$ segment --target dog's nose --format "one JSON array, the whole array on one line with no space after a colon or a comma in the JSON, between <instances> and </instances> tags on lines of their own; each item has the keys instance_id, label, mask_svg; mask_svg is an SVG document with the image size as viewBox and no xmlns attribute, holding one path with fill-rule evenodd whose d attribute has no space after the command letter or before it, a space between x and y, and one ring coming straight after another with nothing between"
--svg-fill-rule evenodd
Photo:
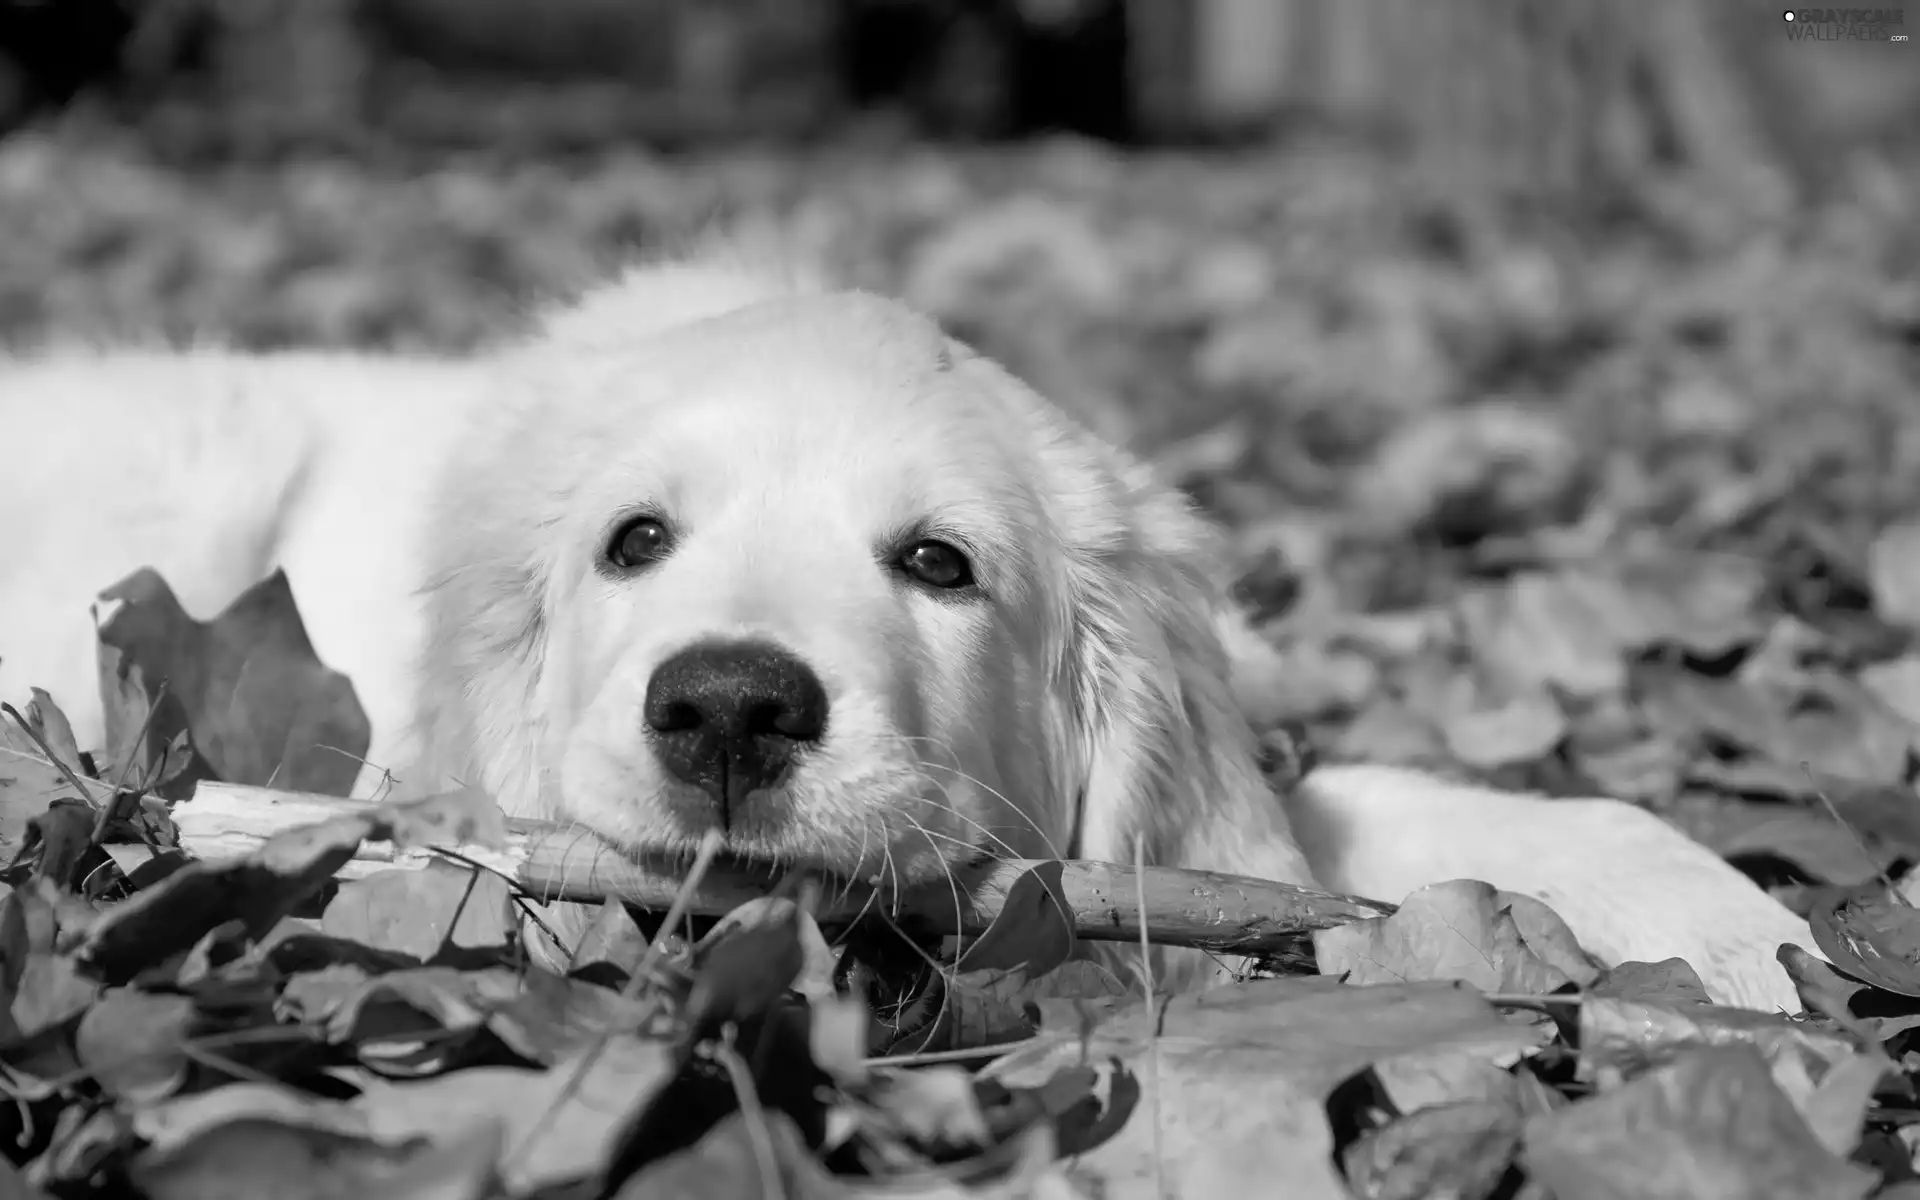
<instances>
[{"instance_id":1,"label":"dog's nose","mask_svg":"<svg viewBox=\"0 0 1920 1200\"><path fill-rule=\"evenodd\" d=\"M804 661L777 647L761 642L708 642L685 649L658 666L649 680L643 716L652 734L657 758L675 777L704 789L726 812L752 790L774 785L789 769L799 748L818 741L825 732L829 703L818 677Z\"/></svg>"}]
</instances>

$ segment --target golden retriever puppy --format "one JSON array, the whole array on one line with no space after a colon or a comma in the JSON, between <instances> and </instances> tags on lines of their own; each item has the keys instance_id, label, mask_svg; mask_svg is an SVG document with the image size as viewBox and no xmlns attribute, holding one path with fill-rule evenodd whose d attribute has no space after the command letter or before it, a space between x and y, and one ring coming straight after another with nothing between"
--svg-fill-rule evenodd
<instances>
[{"instance_id":1,"label":"golden retriever puppy","mask_svg":"<svg viewBox=\"0 0 1920 1200\"><path fill-rule=\"evenodd\" d=\"M1424 884L1465 874L1548 899L1595 951L1609 958L1687 956L1723 1001L1798 1008L1773 946L1812 941L1802 923L1725 864L1651 816L1612 801L1544 803L1383 769L1323 767L1284 805L1262 779L1251 721L1280 665L1230 608L1214 533L1141 463L1088 435L1010 374L898 303L717 263L643 268L554 314L522 342L464 361L404 361L347 356L43 355L0 369L0 444L9 447L0 505L47 514L0 561L0 694L41 684L73 706L92 693L90 594L136 566L155 565L202 616L276 564L286 566L319 655L354 679L377 729L372 759L420 790L457 778L482 785L510 812L577 822L627 851L684 858L714 828L736 856L910 887L943 882L955 864L989 854L1132 860L1137 837L1148 861L1333 886L1393 900ZM98 734L98 713L81 710L82 734Z\"/></svg>"}]
</instances>

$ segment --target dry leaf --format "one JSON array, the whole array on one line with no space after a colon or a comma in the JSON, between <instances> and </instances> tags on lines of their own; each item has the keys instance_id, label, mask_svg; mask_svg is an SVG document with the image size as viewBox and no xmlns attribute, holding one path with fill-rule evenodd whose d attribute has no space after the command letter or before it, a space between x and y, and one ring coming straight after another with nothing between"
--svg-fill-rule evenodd
<instances>
[{"instance_id":1,"label":"dry leaf","mask_svg":"<svg viewBox=\"0 0 1920 1200\"><path fill-rule=\"evenodd\" d=\"M248 856L220 862L195 861L107 912L89 931L77 954L108 982L122 982L138 971L193 946L209 929L239 918L259 938L347 862L363 840L391 840L399 847L423 842L500 842L505 826L498 808L477 792L456 792L412 801L389 803L273 836Z\"/></svg>"},{"instance_id":2,"label":"dry leaf","mask_svg":"<svg viewBox=\"0 0 1920 1200\"><path fill-rule=\"evenodd\" d=\"M1889 526L1876 537L1869 548L1867 568L1875 613L1890 623L1920 630L1920 522L1910 521Z\"/></svg>"},{"instance_id":3,"label":"dry leaf","mask_svg":"<svg viewBox=\"0 0 1920 1200\"><path fill-rule=\"evenodd\" d=\"M1703 982L1692 966L1683 959L1673 957L1654 963L1626 961L1607 968L1600 979L1589 988L1589 995L1671 1003L1710 1004L1710 997Z\"/></svg>"},{"instance_id":4,"label":"dry leaf","mask_svg":"<svg viewBox=\"0 0 1920 1200\"><path fill-rule=\"evenodd\" d=\"M1545 994L1571 984L1583 986L1597 977L1597 971L1564 924L1540 901L1505 893L1479 881L1459 880L1427 886L1406 897L1396 913L1313 933L1319 970L1357 984L1458 979L1487 992Z\"/></svg>"},{"instance_id":5,"label":"dry leaf","mask_svg":"<svg viewBox=\"0 0 1920 1200\"><path fill-rule=\"evenodd\" d=\"M1084 1037L1077 1025L1059 1030L1045 1025L1034 1042L996 1061L985 1073L1011 1085L1037 1086L1063 1067L1116 1058L1143 1090L1117 1134L1085 1153L1078 1167L1115 1200L1151 1196L1160 1177L1180 1195L1258 1195L1282 1178L1297 1200L1346 1200L1348 1193L1334 1169L1325 1098L1336 1085L1376 1063L1407 1051L1430 1055L1445 1048L1478 1060L1536 1045L1536 1032L1509 1024L1473 993L1448 984L1354 987L1319 978L1256 981L1166 1000L1152 1026L1139 1006L1120 1007Z\"/></svg>"},{"instance_id":6,"label":"dry leaf","mask_svg":"<svg viewBox=\"0 0 1920 1200\"><path fill-rule=\"evenodd\" d=\"M1707 1197L1749 1200L1857 1200L1868 1195L1878 1182L1876 1174L1838 1159L1822 1145L1772 1079L1762 1058L1747 1047L1715 1046L1690 1050L1621 1088L1532 1119L1526 1128L1524 1159L1530 1174L1559 1200L1702 1200Z\"/></svg>"},{"instance_id":7,"label":"dry leaf","mask_svg":"<svg viewBox=\"0 0 1920 1200\"><path fill-rule=\"evenodd\" d=\"M428 961L444 950L507 946L518 925L510 884L493 873L438 860L422 870L390 869L344 883L322 915L323 933Z\"/></svg>"},{"instance_id":8,"label":"dry leaf","mask_svg":"<svg viewBox=\"0 0 1920 1200\"><path fill-rule=\"evenodd\" d=\"M1342 1167L1358 1194L1370 1200L1425 1200L1436 1196L1459 1200L1489 1200L1515 1158L1522 1135L1523 1115L1514 1104L1489 1101L1465 1101L1422 1108L1363 1135L1342 1152Z\"/></svg>"},{"instance_id":9,"label":"dry leaf","mask_svg":"<svg viewBox=\"0 0 1920 1200\"><path fill-rule=\"evenodd\" d=\"M1875 880L1854 887L1826 889L1808 915L1817 946L1841 970L1884 989L1905 996L1920 997L1920 912Z\"/></svg>"},{"instance_id":10,"label":"dry leaf","mask_svg":"<svg viewBox=\"0 0 1920 1200\"><path fill-rule=\"evenodd\" d=\"M151 769L184 728L207 770L194 776L345 796L353 788L370 740L370 726L348 679L319 662L304 629L286 576L278 571L240 595L209 623L192 620L159 574L144 568L100 593L102 600L118 604L99 629L102 683L109 745L117 762L139 761ZM144 726L146 733L141 750L131 744ZM147 719L163 684L156 715Z\"/></svg>"},{"instance_id":11,"label":"dry leaf","mask_svg":"<svg viewBox=\"0 0 1920 1200\"><path fill-rule=\"evenodd\" d=\"M1029 977L1044 974L1067 961L1075 946L1073 914L1065 899L1061 881L1063 863L1046 860L1019 874L1009 889L1001 911L981 936L967 945L953 966L956 972L1021 970Z\"/></svg>"},{"instance_id":12,"label":"dry leaf","mask_svg":"<svg viewBox=\"0 0 1920 1200\"><path fill-rule=\"evenodd\" d=\"M106 990L80 1020L75 1036L76 1056L105 1091L133 1105L150 1103L171 1094L185 1079L191 1062L183 1046L195 1031L197 1012L193 1000L186 996L143 993L125 987Z\"/></svg>"}]
</instances>

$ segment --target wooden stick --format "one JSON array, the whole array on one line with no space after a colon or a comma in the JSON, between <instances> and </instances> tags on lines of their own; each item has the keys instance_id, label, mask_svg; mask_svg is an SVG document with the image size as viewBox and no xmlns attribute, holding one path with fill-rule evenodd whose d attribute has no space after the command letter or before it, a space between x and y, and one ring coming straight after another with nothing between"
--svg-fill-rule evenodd
<instances>
[{"instance_id":1,"label":"wooden stick","mask_svg":"<svg viewBox=\"0 0 1920 1200\"><path fill-rule=\"evenodd\" d=\"M1391 913L1392 905L1242 876L1153 866L1137 876L1133 867L1092 861L1063 862L1059 889L1083 940L1138 941L1142 932L1135 889L1144 887L1146 935L1157 944L1200 948L1225 953L1260 954L1284 949L1307 932ZM611 896L643 909L665 910L681 886L673 868L627 857L585 831L547 823L510 819L507 845L445 847L513 879L538 899L599 902ZM205 781L172 814L187 853L209 859L244 856L278 833L368 807L372 802ZM1000 914L1012 886L1037 860L995 861L961 875L965 901L956 915L953 894L944 886L902 896L900 905L933 933L978 935ZM767 891L775 880L766 872L736 867L710 871L690 906L693 913L715 917ZM430 850L397 851L388 843L366 843L339 876L352 879L390 868L421 868L437 856ZM871 902L871 890L855 884L822 919L851 918Z\"/></svg>"}]
</instances>

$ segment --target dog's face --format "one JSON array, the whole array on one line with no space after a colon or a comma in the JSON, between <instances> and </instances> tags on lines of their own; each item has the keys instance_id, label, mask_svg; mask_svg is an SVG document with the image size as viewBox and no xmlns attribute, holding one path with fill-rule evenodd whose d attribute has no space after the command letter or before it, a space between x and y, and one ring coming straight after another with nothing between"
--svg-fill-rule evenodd
<instances>
[{"instance_id":1,"label":"dog's face","mask_svg":"<svg viewBox=\"0 0 1920 1200\"><path fill-rule=\"evenodd\" d=\"M1196 523L1181 504L1063 425L1030 391L901 307L869 296L814 296L767 300L631 341L534 351L442 499L439 580L430 597L429 679L459 696L441 733L509 810L576 821L625 849L685 856L713 829L735 855L912 886L982 854L1115 856L1133 832L1181 837L1187 788L1219 787L1218 759L1252 761L1227 696Z\"/></svg>"},{"instance_id":2,"label":"dog's face","mask_svg":"<svg viewBox=\"0 0 1920 1200\"><path fill-rule=\"evenodd\" d=\"M1043 691L1062 636L1033 539L1050 525L1023 439L1006 435L933 328L855 303L850 314L774 304L668 337L601 379L596 403L611 434L576 472L574 498L555 533L564 547L546 587L547 647L540 698L562 811L622 845L686 851L714 827L740 855L915 879L980 846L1040 853L1068 830L1038 798L1065 784L1047 771L1044 720L1022 729L1020 692Z\"/></svg>"}]
</instances>

